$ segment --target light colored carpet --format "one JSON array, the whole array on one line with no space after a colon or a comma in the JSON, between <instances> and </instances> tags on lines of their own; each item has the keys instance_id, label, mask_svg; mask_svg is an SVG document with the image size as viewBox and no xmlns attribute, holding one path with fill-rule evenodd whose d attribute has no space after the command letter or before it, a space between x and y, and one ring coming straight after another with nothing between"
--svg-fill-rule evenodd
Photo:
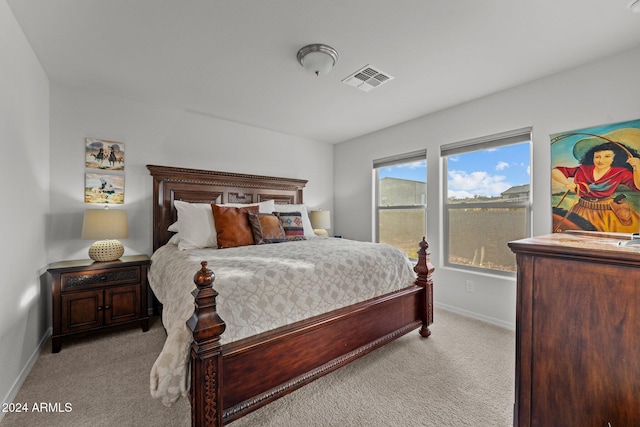
<instances>
[{"instance_id":1,"label":"light colored carpet","mask_svg":"<svg viewBox=\"0 0 640 427\"><path fill-rule=\"evenodd\" d=\"M340 369L229 425L233 427L311 427L345 426L362 427L461 426L506 427L512 425L515 338L513 332L437 309L431 337L426 340L413 332L347 366ZM41 426L165 426L178 427L190 425L190 408L184 399L167 409L149 395L149 370L163 345L164 333L159 319L153 319L151 331L143 334L139 328L88 338L64 344L60 353L51 355L49 347L44 350L14 401L28 404L30 411L26 413L7 413L1 423L1 427L20 426L36 427ZM30 412L32 405L38 402L71 404L71 412L51 413Z\"/></svg>"}]
</instances>

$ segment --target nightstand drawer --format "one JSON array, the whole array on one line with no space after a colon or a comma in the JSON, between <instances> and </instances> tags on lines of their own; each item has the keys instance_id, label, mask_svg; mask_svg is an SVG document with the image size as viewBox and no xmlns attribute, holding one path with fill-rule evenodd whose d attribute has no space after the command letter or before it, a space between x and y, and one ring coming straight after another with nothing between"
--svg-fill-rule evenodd
<instances>
[{"instance_id":1,"label":"nightstand drawer","mask_svg":"<svg viewBox=\"0 0 640 427\"><path fill-rule=\"evenodd\" d=\"M61 283L63 291L78 290L94 287L101 287L105 285L110 285L136 283L140 283L140 267L133 267L131 268L115 268L107 270L100 270L89 273L85 272L77 272L65 273L61 275Z\"/></svg>"}]
</instances>

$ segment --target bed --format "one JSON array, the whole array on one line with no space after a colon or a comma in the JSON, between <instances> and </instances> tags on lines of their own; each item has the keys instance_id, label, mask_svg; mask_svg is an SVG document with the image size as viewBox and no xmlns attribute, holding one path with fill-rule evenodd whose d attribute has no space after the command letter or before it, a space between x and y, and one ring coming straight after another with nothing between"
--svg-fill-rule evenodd
<instances>
[{"instance_id":1,"label":"bed","mask_svg":"<svg viewBox=\"0 0 640 427\"><path fill-rule=\"evenodd\" d=\"M174 233L169 229L178 219L176 202L199 204L260 204L274 201L278 209L303 204L304 180L151 165L146 165L153 178L153 255L150 277L161 275L161 255L168 260L182 256L191 259L202 258L189 275L192 290L193 311L186 323L189 356L185 363L190 374L188 391L192 412L192 426L222 426L416 329L426 339L430 334L429 326L433 323L432 268L427 251L428 245L424 238L416 245L418 260L409 283L400 283L399 288L358 302L339 305L303 318L252 333L237 334L233 312L239 305L225 294L230 273L222 267L210 268L218 260L199 250L179 252L169 246ZM309 245L319 252L325 246L331 251L348 250L353 243L347 240L321 237L305 242L291 242L273 245L255 245L257 251L279 250L290 251L285 255L277 255L278 259L285 259L299 252L296 248ZM357 275L366 282L375 282L384 274L362 271ZM219 249L214 256L231 255L243 248ZM378 244L364 244L370 258ZM166 266L165 271L178 271L178 267ZM166 300L163 309L163 323L167 312ZM341 256L347 263L349 256ZM333 260L324 265L334 265ZM168 330L168 341L172 333Z\"/></svg>"}]
</instances>

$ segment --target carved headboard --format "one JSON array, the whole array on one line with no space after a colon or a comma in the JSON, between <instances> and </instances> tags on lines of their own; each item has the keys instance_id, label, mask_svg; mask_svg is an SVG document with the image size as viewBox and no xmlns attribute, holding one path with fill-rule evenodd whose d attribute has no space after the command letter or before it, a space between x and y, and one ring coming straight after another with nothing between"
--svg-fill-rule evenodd
<instances>
[{"instance_id":1,"label":"carved headboard","mask_svg":"<svg viewBox=\"0 0 640 427\"><path fill-rule=\"evenodd\" d=\"M305 180L202 170L174 167L146 165L153 178L153 247L154 251L166 243L173 234L167 230L170 225L177 220L177 213L173 203L178 200L194 203L255 203L271 199L280 204L298 204L303 202L303 189L308 181Z\"/></svg>"}]
</instances>

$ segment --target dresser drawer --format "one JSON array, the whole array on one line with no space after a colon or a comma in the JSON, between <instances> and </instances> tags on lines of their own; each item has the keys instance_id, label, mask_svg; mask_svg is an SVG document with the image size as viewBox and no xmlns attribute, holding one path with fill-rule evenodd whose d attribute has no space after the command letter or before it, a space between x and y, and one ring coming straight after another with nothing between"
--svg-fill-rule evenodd
<instances>
[{"instance_id":1,"label":"dresser drawer","mask_svg":"<svg viewBox=\"0 0 640 427\"><path fill-rule=\"evenodd\" d=\"M75 272L65 273L61 275L61 290L66 291L81 290L94 287L102 287L106 285L116 285L134 283L139 283L141 279L141 271L139 266L134 267L113 268L106 270L98 270L90 272Z\"/></svg>"}]
</instances>

